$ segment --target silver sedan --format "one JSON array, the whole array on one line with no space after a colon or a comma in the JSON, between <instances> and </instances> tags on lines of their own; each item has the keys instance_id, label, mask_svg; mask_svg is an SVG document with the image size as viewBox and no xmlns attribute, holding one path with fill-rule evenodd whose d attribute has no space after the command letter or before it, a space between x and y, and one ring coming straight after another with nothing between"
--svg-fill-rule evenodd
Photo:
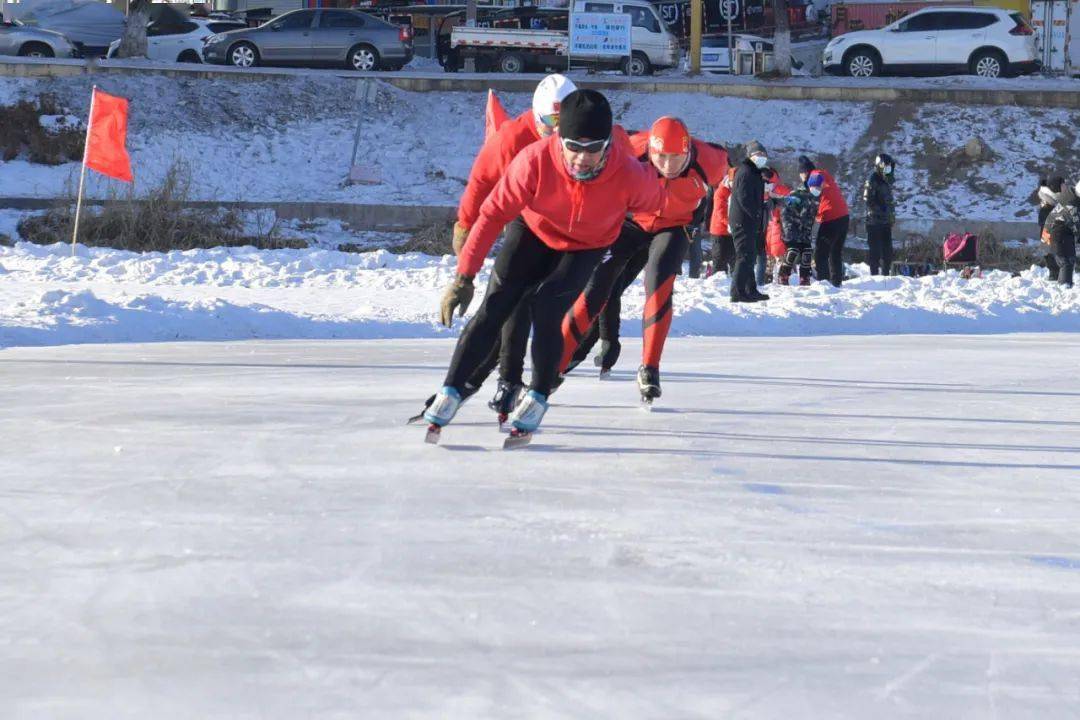
<instances>
[{"instance_id":1,"label":"silver sedan","mask_svg":"<svg viewBox=\"0 0 1080 720\"><path fill-rule=\"evenodd\" d=\"M61 33L20 24L16 21L11 23L5 22L0 25L0 55L15 55L27 57L63 58L78 57L79 53L73 43Z\"/></svg>"},{"instance_id":2,"label":"silver sedan","mask_svg":"<svg viewBox=\"0 0 1080 720\"><path fill-rule=\"evenodd\" d=\"M321 10L299 10L287 13L257 28L232 31L214 35L207 39L203 51L205 62L247 67L258 65L341 66L355 70L399 69L413 58L412 29L393 25L368 14L351 10L325 9Z\"/></svg>"}]
</instances>

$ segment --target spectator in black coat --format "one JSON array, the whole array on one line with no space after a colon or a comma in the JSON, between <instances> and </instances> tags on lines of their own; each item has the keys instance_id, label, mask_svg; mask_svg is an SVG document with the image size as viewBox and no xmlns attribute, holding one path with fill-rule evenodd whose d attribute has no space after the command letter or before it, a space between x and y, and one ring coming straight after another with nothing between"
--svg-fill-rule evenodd
<instances>
[{"instance_id":1,"label":"spectator in black coat","mask_svg":"<svg viewBox=\"0 0 1080 720\"><path fill-rule=\"evenodd\" d=\"M871 275L889 275L893 258L892 230L895 220L895 204L892 190L895 166L895 162L889 154L881 153L875 158L874 169L865 183L863 193Z\"/></svg>"},{"instance_id":2,"label":"spectator in black coat","mask_svg":"<svg viewBox=\"0 0 1080 720\"><path fill-rule=\"evenodd\" d=\"M1060 175L1049 178L1040 178L1040 186L1037 193L1040 205L1038 213L1039 231L1041 235L1048 217L1058 201L1058 195L1063 189L1066 181ZM1048 270L1048 274L1051 279L1058 278L1060 268L1052 251L1045 256L1045 265Z\"/></svg>"},{"instance_id":3,"label":"spectator in black coat","mask_svg":"<svg viewBox=\"0 0 1080 720\"><path fill-rule=\"evenodd\" d=\"M1076 261L1076 246L1080 233L1080 182L1073 188L1065 187L1058 195L1058 202L1047 218L1043 234L1048 237L1051 250L1059 267L1057 282L1068 288L1073 287L1073 278Z\"/></svg>"},{"instance_id":4,"label":"spectator in black coat","mask_svg":"<svg viewBox=\"0 0 1080 720\"><path fill-rule=\"evenodd\" d=\"M758 246L764 242L765 186L761 171L768 166L768 155L763 145L757 141L751 141L746 146L746 157L740 165L733 181L729 212L729 221L735 252L735 265L731 285L731 302L755 302L768 300L769 296L759 291L755 282L754 265Z\"/></svg>"}]
</instances>

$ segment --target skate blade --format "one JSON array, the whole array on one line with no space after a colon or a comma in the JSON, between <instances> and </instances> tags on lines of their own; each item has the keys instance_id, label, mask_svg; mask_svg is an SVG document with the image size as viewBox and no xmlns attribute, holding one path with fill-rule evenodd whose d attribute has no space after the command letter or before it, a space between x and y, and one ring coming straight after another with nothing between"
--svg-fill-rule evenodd
<instances>
[{"instance_id":1,"label":"skate blade","mask_svg":"<svg viewBox=\"0 0 1080 720\"><path fill-rule=\"evenodd\" d=\"M441 427L432 424L428 427L425 439L425 443L430 444L438 444L441 436Z\"/></svg>"},{"instance_id":2,"label":"skate blade","mask_svg":"<svg viewBox=\"0 0 1080 720\"><path fill-rule=\"evenodd\" d=\"M512 431L512 434L504 440L503 447L504 450L511 450L527 446L530 442L532 438L532 433L516 433Z\"/></svg>"},{"instance_id":3,"label":"skate blade","mask_svg":"<svg viewBox=\"0 0 1080 720\"><path fill-rule=\"evenodd\" d=\"M646 412L652 412L654 399L652 398L644 398L644 396L641 400L641 408Z\"/></svg>"},{"instance_id":4,"label":"skate blade","mask_svg":"<svg viewBox=\"0 0 1080 720\"><path fill-rule=\"evenodd\" d=\"M420 424L423 420L423 412L413 416L408 419L406 423L408 425Z\"/></svg>"},{"instance_id":5,"label":"skate blade","mask_svg":"<svg viewBox=\"0 0 1080 720\"><path fill-rule=\"evenodd\" d=\"M499 413L498 418L498 424L500 432L509 432L512 430L512 426L508 422L508 414Z\"/></svg>"},{"instance_id":6,"label":"skate blade","mask_svg":"<svg viewBox=\"0 0 1080 720\"><path fill-rule=\"evenodd\" d=\"M611 375L612 373L611 369L602 369L599 373L599 380L607 380L611 379Z\"/></svg>"}]
</instances>

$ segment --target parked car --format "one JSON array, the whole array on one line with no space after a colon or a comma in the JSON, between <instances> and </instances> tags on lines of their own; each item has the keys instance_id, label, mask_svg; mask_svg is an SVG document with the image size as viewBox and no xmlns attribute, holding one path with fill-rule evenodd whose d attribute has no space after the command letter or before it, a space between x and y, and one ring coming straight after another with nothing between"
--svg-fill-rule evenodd
<instances>
[{"instance_id":1,"label":"parked car","mask_svg":"<svg viewBox=\"0 0 1080 720\"><path fill-rule=\"evenodd\" d=\"M207 62L244 67L260 65L339 66L355 70L399 69L411 60L414 54L412 33L409 28L395 26L371 15L353 10L328 9L324 10L298 10L284 14L257 28L237 30L213 35L207 41L202 55Z\"/></svg>"},{"instance_id":2,"label":"parked car","mask_svg":"<svg viewBox=\"0 0 1080 720\"><path fill-rule=\"evenodd\" d=\"M921 10L879 30L857 31L843 34L830 41L823 52L824 71L858 77L870 77L885 72L904 73L935 71L959 71L990 78L1035 71L1039 66L1033 29L1019 12L987 7L934 7Z\"/></svg>"},{"instance_id":3,"label":"parked car","mask_svg":"<svg viewBox=\"0 0 1080 720\"><path fill-rule=\"evenodd\" d=\"M79 53L75 45L62 33L23 25L17 21L0 23L0 55L14 55L28 57L63 58L78 57Z\"/></svg>"},{"instance_id":4,"label":"parked car","mask_svg":"<svg viewBox=\"0 0 1080 720\"><path fill-rule=\"evenodd\" d=\"M201 63L204 43L211 35L248 27L240 21L199 18L191 18L169 24L153 22L147 26L147 57L152 60L168 62L180 62ZM119 39L110 44L106 57L113 58L121 43Z\"/></svg>"},{"instance_id":5,"label":"parked car","mask_svg":"<svg viewBox=\"0 0 1080 720\"><path fill-rule=\"evenodd\" d=\"M728 38L725 34L721 36L703 38L702 45L701 67L702 71L717 74L731 73L731 55L729 51ZM773 41L753 35L743 34L733 34L732 39L737 50L748 53L754 52L756 47L760 48L759 52L774 53ZM797 75L802 74L803 63L792 57L791 62L793 73Z\"/></svg>"}]
</instances>

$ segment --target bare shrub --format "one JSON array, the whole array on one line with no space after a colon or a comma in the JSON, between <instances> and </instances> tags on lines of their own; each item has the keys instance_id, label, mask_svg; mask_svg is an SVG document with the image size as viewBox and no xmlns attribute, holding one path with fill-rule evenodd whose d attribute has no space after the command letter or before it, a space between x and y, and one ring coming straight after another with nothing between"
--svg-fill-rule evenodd
<instances>
[{"instance_id":1,"label":"bare shrub","mask_svg":"<svg viewBox=\"0 0 1080 720\"><path fill-rule=\"evenodd\" d=\"M254 235L247 230L240 214L234 210L194 208L189 206L191 172L187 165L177 162L171 166L162 182L143 197L135 197L133 188L129 188L123 198L114 192L99 208L85 208L80 221L79 242L89 246L109 247L137 252L183 250L214 247L232 247L249 245L264 249L307 248L307 241L282 238L276 222L265 231L260 227ZM71 241L75 211L75 201L72 197L68 204L19 222L18 233L27 241L42 244Z\"/></svg>"}]
</instances>

